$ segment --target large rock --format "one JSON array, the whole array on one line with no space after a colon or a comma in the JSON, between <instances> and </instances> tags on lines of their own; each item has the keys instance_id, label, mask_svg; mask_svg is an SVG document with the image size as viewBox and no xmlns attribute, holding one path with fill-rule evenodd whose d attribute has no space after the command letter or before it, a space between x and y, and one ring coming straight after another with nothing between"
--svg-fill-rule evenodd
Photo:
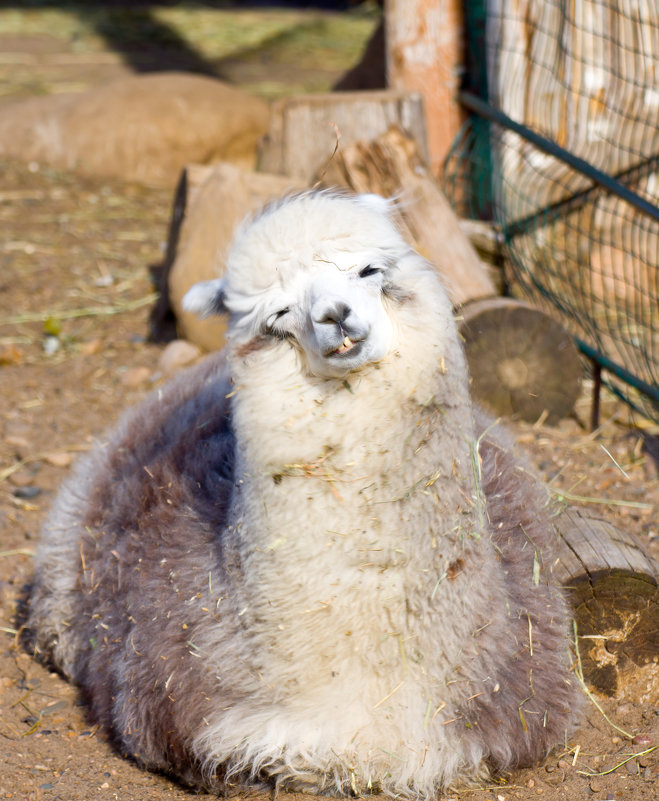
<instances>
[{"instance_id":1,"label":"large rock","mask_svg":"<svg viewBox=\"0 0 659 801\"><path fill-rule=\"evenodd\" d=\"M289 191L303 189L306 185L287 177L246 171L232 164L222 163L206 170L193 165L189 166L181 179L186 191L180 192L174 215L176 221L175 241L170 244L172 262L166 266L166 282L170 307L174 314L179 335L208 352L223 347L226 322L221 316L202 319L182 310L182 298L194 283L218 277L224 273L224 262L237 225L247 216L266 204L269 200L279 197Z\"/></svg>"},{"instance_id":2,"label":"large rock","mask_svg":"<svg viewBox=\"0 0 659 801\"><path fill-rule=\"evenodd\" d=\"M56 95L8 103L0 107L0 156L48 163L59 168L76 170L86 174L114 177L165 186L174 186L183 167L190 162L203 164L224 160L249 168L255 164L257 144L269 125L269 107L266 102L215 79L174 72L165 72L130 77L78 94Z\"/></svg>"}]
</instances>

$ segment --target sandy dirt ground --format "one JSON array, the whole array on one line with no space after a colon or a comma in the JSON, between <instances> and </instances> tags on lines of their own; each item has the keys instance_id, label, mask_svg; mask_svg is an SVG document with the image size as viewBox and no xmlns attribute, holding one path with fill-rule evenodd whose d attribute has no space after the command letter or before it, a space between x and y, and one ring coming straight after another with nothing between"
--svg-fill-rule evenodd
<instances>
[{"instance_id":1,"label":"sandy dirt ground","mask_svg":"<svg viewBox=\"0 0 659 801\"><path fill-rule=\"evenodd\" d=\"M160 363L163 345L148 342L149 316L154 300L152 268L162 262L172 199L167 190L75 177L36 164L0 163L0 384L3 402L0 408L0 799L163 801L192 799L194 795L166 777L146 773L118 755L88 720L74 688L24 653L16 635L16 612L27 583L41 525L56 490L75 458L127 407L165 379ZM471 801L545 800L550 801L654 801L659 795L659 760L654 747L659 744L659 667L656 662L628 673L614 698L595 695L586 701L584 719L578 731L541 765L500 778L486 787L449 793L445 797ZM659 429L605 395L600 429L591 433L586 426L589 399L587 382L574 415L555 428L526 424L513 424L515 439L553 489L575 499L572 503L637 535L655 558L659 557L659 435ZM45 76L55 84L51 54L71 46L59 40L29 35L4 39L0 33L0 84L29 93ZM66 81L86 84L126 70L109 52L106 62L85 70L60 57Z\"/></svg>"}]
</instances>

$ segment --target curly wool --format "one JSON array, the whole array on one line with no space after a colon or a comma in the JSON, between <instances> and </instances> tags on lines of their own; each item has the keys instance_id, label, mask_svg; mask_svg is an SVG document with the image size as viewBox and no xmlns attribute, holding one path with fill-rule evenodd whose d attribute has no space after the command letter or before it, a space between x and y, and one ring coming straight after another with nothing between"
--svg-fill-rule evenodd
<instances>
[{"instance_id":1,"label":"curly wool","mask_svg":"<svg viewBox=\"0 0 659 801\"><path fill-rule=\"evenodd\" d=\"M568 661L568 614L562 593L551 582L556 540L547 515L547 496L498 431L469 401L467 369L446 294L434 270L406 245L392 225L384 201L312 192L273 205L239 232L224 281L201 289L194 303L231 314L229 351L212 355L129 411L107 441L85 458L62 489L45 527L37 559L30 621L38 651L79 684L93 716L122 750L147 768L168 771L191 786L224 792L264 784L322 794L356 794L373 790L414 799L429 799L451 784L482 780L490 773L533 763L564 739L579 705ZM387 319L387 354L337 374L357 339L332 352L312 353L314 328L329 322L309 319L309 298L330 296L335 285L344 306L356 298L353 310L329 317L333 327ZM323 373L322 358L334 365Z\"/></svg>"}]
</instances>

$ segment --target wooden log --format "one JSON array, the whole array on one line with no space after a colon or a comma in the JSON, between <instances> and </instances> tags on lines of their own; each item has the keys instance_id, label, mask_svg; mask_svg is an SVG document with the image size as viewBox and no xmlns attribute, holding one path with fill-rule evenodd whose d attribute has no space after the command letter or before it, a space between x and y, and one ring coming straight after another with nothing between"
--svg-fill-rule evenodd
<instances>
[{"instance_id":1,"label":"wooden log","mask_svg":"<svg viewBox=\"0 0 659 801\"><path fill-rule=\"evenodd\" d=\"M262 142L259 158L259 170L275 174L287 175L296 180L310 182L321 166L330 161L339 141L342 147L362 139L370 140L385 132L392 125L397 125L414 139L423 158L427 160L428 150L422 98L419 94L400 91L366 91L294 96L280 99L273 103L269 133Z\"/></svg>"},{"instance_id":2,"label":"wooden log","mask_svg":"<svg viewBox=\"0 0 659 801\"><path fill-rule=\"evenodd\" d=\"M463 337L472 380L472 392L479 401L495 413L533 422L542 417L550 424L554 424L571 411L579 392L582 366L578 351L570 335L557 321L532 305L510 298L501 297L478 301L465 305L461 310L460 331Z\"/></svg>"},{"instance_id":3,"label":"wooden log","mask_svg":"<svg viewBox=\"0 0 659 801\"><path fill-rule=\"evenodd\" d=\"M457 95L464 66L464 18L461 0L386 0L385 11L387 66L388 85L395 89L421 92L426 110L431 171L438 176L443 163L464 119L464 114L457 99Z\"/></svg>"},{"instance_id":4,"label":"wooden log","mask_svg":"<svg viewBox=\"0 0 659 801\"><path fill-rule=\"evenodd\" d=\"M659 662L659 569L637 538L604 520L589 517L576 510L568 510L557 518L556 527L559 537L559 559L552 572L568 591L577 627L579 652L585 680L590 686L607 695L615 695L626 674L637 666Z\"/></svg>"}]
</instances>

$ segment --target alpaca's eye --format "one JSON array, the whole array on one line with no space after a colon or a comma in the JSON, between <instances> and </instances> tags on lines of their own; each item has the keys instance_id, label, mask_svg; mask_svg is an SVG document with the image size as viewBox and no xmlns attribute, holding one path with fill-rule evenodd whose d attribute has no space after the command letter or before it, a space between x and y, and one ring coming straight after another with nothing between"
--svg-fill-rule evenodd
<instances>
[{"instance_id":1,"label":"alpaca's eye","mask_svg":"<svg viewBox=\"0 0 659 801\"><path fill-rule=\"evenodd\" d=\"M381 269L378 268L371 265L367 265L367 266L361 269L359 273L359 277L363 278L377 274L381 272Z\"/></svg>"},{"instance_id":2,"label":"alpaca's eye","mask_svg":"<svg viewBox=\"0 0 659 801\"><path fill-rule=\"evenodd\" d=\"M280 319L284 316L289 313L290 309L289 308L285 308L272 314L267 318L266 323L266 330L270 331Z\"/></svg>"}]
</instances>

